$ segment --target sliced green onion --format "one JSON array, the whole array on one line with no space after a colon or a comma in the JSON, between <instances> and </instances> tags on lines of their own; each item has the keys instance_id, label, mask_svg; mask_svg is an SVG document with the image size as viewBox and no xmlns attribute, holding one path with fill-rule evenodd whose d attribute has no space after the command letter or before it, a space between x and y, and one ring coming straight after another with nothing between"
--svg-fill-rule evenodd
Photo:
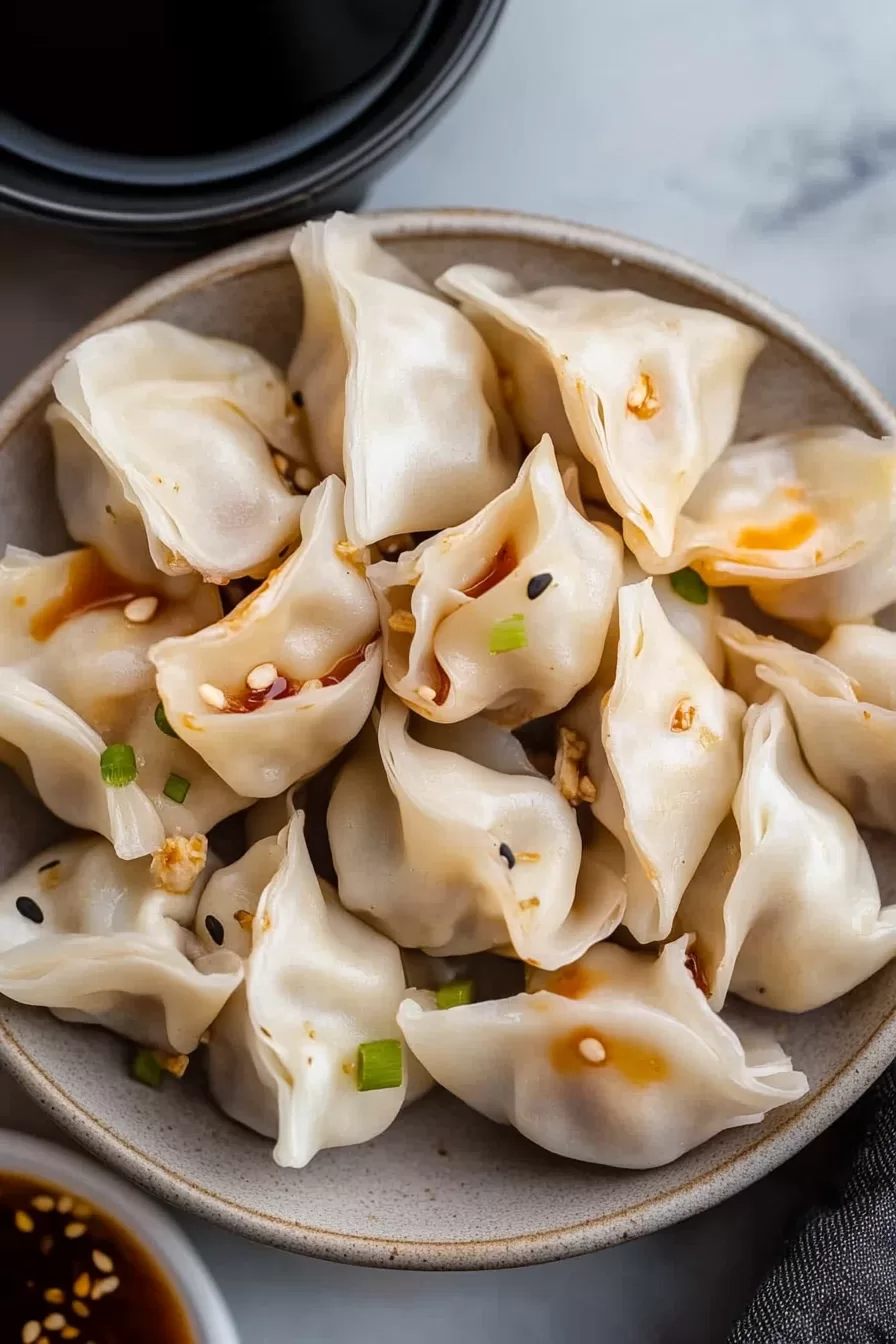
<instances>
[{"instance_id":1,"label":"sliced green onion","mask_svg":"<svg viewBox=\"0 0 896 1344\"><path fill-rule=\"evenodd\" d=\"M472 1003L474 998L474 982L470 980L459 980L440 987L436 992L436 1007L441 1010Z\"/></svg>"},{"instance_id":2,"label":"sliced green onion","mask_svg":"<svg viewBox=\"0 0 896 1344\"><path fill-rule=\"evenodd\" d=\"M176 803L183 803L190 789L190 782L186 779L176 774L170 773L167 779L163 791L164 795Z\"/></svg>"},{"instance_id":3,"label":"sliced green onion","mask_svg":"<svg viewBox=\"0 0 896 1344\"><path fill-rule=\"evenodd\" d=\"M131 1073L133 1078L146 1086L157 1087L161 1086L163 1071L162 1066L153 1051L148 1049L138 1049L133 1056L131 1064Z\"/></svg>"},{"instance_id":4,"label":"sliced green onion","mask_svg":"<svg viewBox=\"0 0 896 1344\"><path fill-rule=\"evenodd\" d=\"M709 588L700 575L691 568L685 568L670 575L670 582L673 589L680 597L696 605L706 605L708 601Z\"/></svg>"},{"instance_id":5,"label":"sliced green onion","mask_svg":"<svg viewBox=\"0 0 896 1344\"><path fill-rule=\"evenodd\" d=\"M402 1046L400 1040L389 1039L362 1043L358 1048L356 1077L358 1091L364 1091L388 1089L400 1086L403 1078Z\"/></svg>"},{"instance_id":6,"label":"sliced green onion","mask_svg":"<svg viewBox=\"0 0 896 1344\"><path fill-rule=\"evenodd\" d=\"M162 702L160 701L157 706L154 715L154 720L156 725L162 732L171 737L176 737L177 735L169 722Z\"/></svg>"},{"instance_id":7,"label":"sliced green onion","mask_svg":"<svg viewBox=\"0 0 896 1344\"><path fill-rule=\"evenodd\" d=\"M528 644L525 626L525 618L523 614L517 613L511 616L495 622L491 629L489 641L489 653L498 654L520 649L526 648Z\"/></svg>"},{"instance_id":8,"label":"sliced green onion","mask_svg":"<svg viewBox=\"0 0 896 1344\"><path fill-rule=\"evenodd\" d=\"M103 781L111 787L118 788L126 786L137 778L137 767L134 749L128 744L114 744L107 747L103 752L100 759L100 767Z\"/></svg>"}]
</instances>

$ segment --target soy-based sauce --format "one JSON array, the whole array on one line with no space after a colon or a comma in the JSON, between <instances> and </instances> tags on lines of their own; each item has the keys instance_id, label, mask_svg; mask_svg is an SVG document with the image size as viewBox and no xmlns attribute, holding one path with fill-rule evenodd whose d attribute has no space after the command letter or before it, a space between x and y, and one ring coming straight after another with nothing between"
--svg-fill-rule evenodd
<instances>
[{"instance_id":1,"label":"soy-based sauce","mask_svg":"<svg viewBox=\"0 0 896 1344\"><path fill-rule=\"evenodd\" d=\"M66 585L61 593L46 602L31 615L29 628L31 636L37 641L44 642L67 620L91 610L111 605L124 605L136 597L157 595L150 586L134 582L116 573L106 565L97 551L89 548L77 553L70 563Z\"/></svg>"},{"instance_id":2,"label":"soy-based sauce","mask_svg":"<svg viewBox=\"0 0 896 1344\"><path fill-rule=\"evenodd\" d=\"M0 1297L2 1304L0 1339L14 1341L32 1338L47 1344L66 1339L88 1344L196 1344L196 1337L174 1290L162 1270L128 1230L75 1194L16 1174L0 1173Z\"/></svg>"}]
</instances>

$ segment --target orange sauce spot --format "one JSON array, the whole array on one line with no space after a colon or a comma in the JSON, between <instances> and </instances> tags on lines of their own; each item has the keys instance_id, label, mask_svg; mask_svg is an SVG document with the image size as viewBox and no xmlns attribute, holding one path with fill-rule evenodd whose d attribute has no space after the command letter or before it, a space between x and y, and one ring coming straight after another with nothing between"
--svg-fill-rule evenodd
<instances>
[{"instance_id":1,"label":"orange sauce spot","mask_svg":"<svg viewBox=\"0 0 896 1344\"><path fill-rule=\"evenodd\" d=\"M790 485L782 488L781 492L782 496L792 502L803 503L806 498L806 490L800 485Z\"/></svg>"},{"instance_id":2,"label":"orange sauce spot","mask_svg":"<svg viewBox=\"0 0 896 1344\"><path fill-rule=\"evenodd\" d=\"M490 567L472 584L463 590L464 594L471 598L477 598L494 587L509 575L516 568L518 560L515 548L512 541L506 541L502 545Z\"/></svg>"},{"instance_id":3,"label":"orange sauce spot","mask_svg":"<svg viewBox=\"0 0 896 1344\"><path fill-rule=\"evenodd\" d=\"M30 632L35 641L44 642L66 621L85 612L116 604L125 604L135 597L149 595L158 596L149 585L135 583L117 574L106 566L99 554L90 547L75 554L69 568L67 582L62 592L44 604L31 618Z\"/></svg>"},{"instance_id":4,"label":"orange sauce spot","mask_svg":"<svg viewBox=\"0 0 896 1344\"><path fill-rule=\"evenodd\" d=\"M627 1082L635 1086L645 1087L666 1080L670 1074L667 1060L656 1050L632 1040L613 1039L589 1026L581 1026L551 1042L549 1053L550 1062L559 1074L570 1075L579 1074L596 1069L614 1069ZM596 1062L587 1059L580 1049L581 1041L596 1037L604 1048L605 1058Z\"/></svg>"},{"instance_id":5,"label":"orange sauce spot","mask_svg":"<svg viewBox=\"0 0 896 1344\"><path fill-rule=\"evenodd\" d=\"M604 1066L605 1061L596 1064L586 1059L579 1049L579 1045L583 1040L595 1037L594 1029L586 1026L577 1028L551 1042L549 1052L550 1063L558 1073L565 1075L574 1074Z\"/></svg>"},{"instance_id":6,"label":"orange sauce spot","mask_svg":"<svg viewBox=\"0 0 896 1344\"><path fill-rule=\"evenodd\" d=\"M14 597L13 602L14 606L19 607L24 607L27 603L27 597L23 594L19 594Z\"/></svg>"},{"instance_id":7,"label":"orange sauce spot","mask_svg":"<svg viewBox=\"0 0 896 1344\"><path fill-rule=\"evenodd\" d=\"M326 687L336 685L347 678L351 673L364 663L368 644L339 660L330 671L321 678L322 685Z\"/></svg>"},{"instance_id":8,"label":"orange sauce spot","mask_svg":"<svg viewBox=\"0 0 896 1344\"><path fill-rule=\"evenodd\" d=\"M571 999L581 999L602 983L603 978L588 970L582 964L574 964L558 970L546 983L545 988L548 992Z\"/></svg>"},{"instance_id":9,"label":"orange sauce spot","mask_svg":"<svg viewBox=\"0 0 896 1344\"><path fill-rule=\"evenodd\" d=\"M737 536L736 545L740 548L751 550L792 550L804 543L817 529L817 520L812 512L804 512L793 515L780 523L764 526L749 526L742 529Z\"/></svg>"}]
</instances>

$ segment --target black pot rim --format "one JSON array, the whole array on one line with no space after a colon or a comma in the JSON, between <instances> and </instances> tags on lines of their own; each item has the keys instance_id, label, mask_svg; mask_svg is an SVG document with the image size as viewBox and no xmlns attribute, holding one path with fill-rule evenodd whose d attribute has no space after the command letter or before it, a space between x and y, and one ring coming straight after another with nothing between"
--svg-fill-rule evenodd
<instances>
[{"instance_id":1,"label":"black pot rim","mask_svg":"<svg viewBox=\"0 0 896 1344\"><path fill-rule=\"evenodd\" d=\"M297 161L276 165L277 172L257 175L254 179L213 184L228 193L217 202L193 198L181 204L154 204L150 191L120 203L65 200L53 194L53 182L66 180L62 173L48 178L49 187L42 191L22 188L0 179L0 203L23 213L95 229L110 229L125 233L170 235L211 227L230 227L261 219L281 208L312 209L316 200L356 179L372 177L439 113L480 58L507 0L470 0L474 7L463 23L452 22L434 50L418 56L398 82L384 94L377 128L362 120L332 144Z\"/></svg>"}]
</instances>

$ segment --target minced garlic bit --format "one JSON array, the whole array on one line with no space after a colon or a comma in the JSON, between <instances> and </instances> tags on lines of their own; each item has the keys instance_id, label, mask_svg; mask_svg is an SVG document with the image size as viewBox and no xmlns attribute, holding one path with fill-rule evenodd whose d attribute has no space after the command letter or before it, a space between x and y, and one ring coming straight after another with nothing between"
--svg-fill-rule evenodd
<instances>
[{"instance_id":1,"label":"minced garlic bit","mask_svg":"<svg viewBox=\"0 0 896 1344\"><path fill-rule=\"evenodd\" d=\"M98 1249L94 1249L92 1253L92 1259L94 1264L99 1271L104 1274L110 1274L114 1268L114 1264L110 1256Z\"/></svg>"},{"instance_id":2,"label":"minced garlic bit","mask_svg":"<svg viewBox=\"0 0 896 1344\"><path fill-rule=\"evenodd\" d=\"M554 765L553 782L565 799L574 805L580 802L594 803L597 796L596 788L588 776L582 771L581 764L588 752L588 744L584 738L567 727L559 727L557 750Z\"/></svg>"},{"instance_id":3,"label":"minced garlic bit","mask_svg":"<svg viewBox=\"0 0 896 1344\"><path fill-rule=\"evenodd\" d=\"M391 613L388 619L388 627L395 632L413 634L416 628L416 621L414 616L409 610L403 609L397 609Z\"/></svg>"},{"instance_id":4,"label":"minced garlic bit","mask_svg":"<svg viewBox=\"0 0 896 1344\"><path fill-rule=\"evenodd\" d=\"M606 1057L606 1050L599 1040L593 1037L585 1037L579 1042L578 1046L579 1052L586 1061L590 1063L597 1064L603 1062Z\"/></svg>"},{"instance_id":5,"label":"minced garlic bit","mask_svg":"<svg viewBox=\"0 0 896 1344\"><path fill-rule=\"evenodd\" d=\"M148 595L135 598L128 602L124 607L123 614L126 620L132 623L141 624L150 622L157 612L159 601L156 596Z\"/></svg>"},{"instance_id":6,"label":"minced garlic bit","mask_svg":"<svg viewBox=\"0 0 896 1344\"><path fill-rule=\"evenodd\" d=\"M347 539L336 542L334 548L336 556L363 571L370 560L370 551L368 547L360 548Z\"/></svg>"},{"instance_id":7,"label":"minced garlic bit","mask_svg":"<svg viewBox=\"0 0 896 1344\"><path fill-rule=\"evenodd\" d=\"M253 928L254 916L250 911L244 909L240 909L235 912L233 917L243 931L251 934Z\"/></svg>"},{"instance_id":8,"label":"minced garlic bit","mask_svg":"<svg viewBox=\"0 0 896 1344\"><path fill-rule=\"evenodd\" d=\"M300 493L306 494L311 492L319 482L317 477L313 471L306 467L301 466L295 469L293 476L293 480L296 487Z\"/></svg>"},{"instance_id":9,"label":"minced garlic bit","mask_svg":"<svg viewBox=\"0 0 896 1344\"><path fill-rule=\"evenodd\" d=\"M227 704L227 697L221 689L209 683L201 683L198 689L198 693L203 702L211 707L221 710L225 709Z\"/></svg>"},{"instance_id":10,"label":"minced garlic bit","mask_svg":"<svg viewBox=\"0 0 896 1344\"><path fill-rule=\"evenodd\" d=\"M673 711L670 724L670 731L680 733L690 730L694 723L697 712L696 706L688 697L684 697L678 703Z\"/></svg>"},{"instance_id":11,"label":"minced garlic bit","mask_svg":"<svg viewBox=\"0 0 896 1344\"><path fill-rule=\"evenodd\" d=\"M166 838L162 846L152 857L151 870L156 886L175 894L187 894L206 865L208 850L208 839L203 833L189 836L177 836Z\"/></svg>"},{"instance_id":12,"label":"minced garlic bit","mask_svg":"<svg viewBox=\"0 0 896 1344\"><path fill-rule=\"evenodd\" d=\"M277 679L279 673L275 664L268 662L254 666L246 676L246 684L252 690L259 691L268 689Z\"/></svg>"},{"instance_id":13,"label":"minced garlic bit","mask_svg":"<svg viewBox=\"0 0 896 1344\"><path fill-rule=\"evenodd\" d=\"M434 702L437 697L437 693L435 689L427 685L421 685L416 688L416 693L419 698L425 701Z\"/></svg>"},{"instance_id":14,"label":"minced garlic bit","mask_svg":"<svg viewBox=\"0 0 896 1344\"><path fill-rule=\"evenodd\" d=\"M162 1069L179 1078L183 1077L189 1065L189 1056L184 1054L172 1054L159 1050L152 1050L152 1054ZM109 1268L103 1272L110 1272L112 1265L109 1261ZM95 1252L93 1261L97 1263ZM97 1264L98 1268L104 1268Z\"/></svg>"},{"instance_id":15,"label":"minced garlic bit","mask_svg":"<svg viewBox=\"0 0 896 1344\"><path fill-rule=\"evenodd\" d=\"M627 410L639 419L647 420L653 417L660 409L660 404L652 378L648 373L641 372L637 381L629 390L626 400Z\"/></svg>"}]
</instances>

